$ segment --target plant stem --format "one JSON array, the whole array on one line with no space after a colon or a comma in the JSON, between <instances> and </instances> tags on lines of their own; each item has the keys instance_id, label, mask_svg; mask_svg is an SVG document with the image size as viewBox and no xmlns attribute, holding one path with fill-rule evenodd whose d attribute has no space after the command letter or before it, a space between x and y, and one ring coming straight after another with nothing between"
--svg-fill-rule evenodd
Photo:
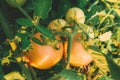
<instances>
[{"instance_id":1,"label":"plant stem","mask_svg":"<svg viewBox=\"0 0 120 80\"><path fill-rule=\"evenodd\" d=\"M29 19L32 20L32 18L26 13L24 9L19 6L18 5L18 9Z\"/></svg>"},{"instance_id":2,"label":"plant stem","mask_svg":"<svg viewBox=\"0 0 120 80\"><path fill-rule=\"evenodd\" d=\"M17 0L13 0L16 5L17 9L21 11L28 19L32 20L32 19L26 12L16 1Z\"/></svg>"},{"instance_id":3,"label":"plant stem","mask_svg":"<svg viewBox=\"0 0 120 80\"><path fill-rule=\"evenodd\" d=\"M75 29L71 34L68 35L68 40L67 53L66 66L66 68L69 68L70 57L71 53L70 55L72 46L73 39L75 35L77 32Z\"/></svg>"},{"instance_id":4,"label":"plant stem","mask_svg":"<svg viewBox=\"0 0 120 80\"><path fill-rule=\"evenodd\" d=\"M73 38L72 34L71 33L68 37L68 44L67 49L67 53L66 66L67 70L69 67L70 57L71 53L70 55L72 46Z\"/></svg>"},{"instance_id":5,"label":"plant stem","mask_svg":"<svg viewBox=\"0 0 120 80\"><path fill-rule=\"evenodd\" d=\"M4 31L6 36L8 37L6 38L12 39L13 38L13 34L9 26L8 27L8 23L1 10L0 11L0 22Z\"/></svg>"}]
</instances>

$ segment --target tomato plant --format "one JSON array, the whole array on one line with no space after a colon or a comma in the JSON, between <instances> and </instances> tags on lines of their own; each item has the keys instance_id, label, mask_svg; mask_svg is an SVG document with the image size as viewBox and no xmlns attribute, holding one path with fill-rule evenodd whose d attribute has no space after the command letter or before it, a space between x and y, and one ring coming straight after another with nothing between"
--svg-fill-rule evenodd
<instances>
[{"instance_id":1,"label":"tomato plant","mask_svg":"<svg viewBox=\"0 0 120 80\"><path fill-rule=\"evenodd\" d=\"M120 35L120 5L120 1L116 0L45 0L5 0L0 0L0 33L1 31L0 38L0 80L10 79L37 80L119 80L120 78ZM17 78L14 76L17 75Z\"/></svg>"}]
</instances>

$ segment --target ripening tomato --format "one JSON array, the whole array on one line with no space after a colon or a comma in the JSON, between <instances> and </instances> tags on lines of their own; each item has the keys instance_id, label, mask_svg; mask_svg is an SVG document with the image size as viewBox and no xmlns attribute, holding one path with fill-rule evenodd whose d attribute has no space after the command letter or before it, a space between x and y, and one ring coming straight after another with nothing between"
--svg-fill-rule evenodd
<instances>
[{"instance_id":1,"label":"ripening tomato","mask_svg":"<svg viewBox=\"0 0 120 80\"><path fill-rule=\"evenodd\" d=\"M19 6L23 6L27 0L6 0L6 1L10 6L16 8L17 7L16 5L18 4ZM16 4L16 3L18 3ZM16 1L16 2L15 2Z\"/></svg>"},{"instance_id":2,"label":"ripening tomato","mask_svg":"<svg viewBox=\"0 0 120 80\"><path fill-rule=\"evenodd\" d=\"M32 41L31 42L32 46L32 50L30 50L27 54L26 52L25 56L30 64L30 65L39 69L48 69L52 67L60 61L62 57L63 53L63 44L62 43L58 43L56 46L60 49L57 50L51 46L49 45L40 45ZM35 37L40 40L41 40L39 31L38 33L37 33L33 36Z\"/></svg>"},{"instance_id":3,"label":"ripening tomato","mask_svg":"<svg viewBox=\"0 0 120 80\"><path fill-rule=\"evenodd\" d=\"M61 31L61 29L65 26L67 26L67 22L63 19L56 19L52 21L48 24L48 28L49 28L53 31Z\"/></svg>"},{"instance_id":4,"label":"ripening tomato","mask_svg":"<svg viewBox=\"0 0 120 80\"><path fill-rule=\"evenodd\" d=\"M79 35L77 34L74 38L72 45L70 56L70 64L73 66L78 66L76 67L88 65L92 60L93 60L91 55L86 52L88 51L86 51L81 43L77 41L77 39ZM65 59L67 56L67 47L68 43L66 41L64 44L64 55L63 55Z\"/></svg>"},{"instance_id":5,"label":"ripening tomato","mask_svg":"<svg viewBox=\"0 0 120 80\"><path fill-rule=\"evenodd\" d=\"M74 21L79 24L80 23L84 23L85 21L85 17L84 13L80 8L74 7L72 8L71 8L67 11L66 16L66 20L69 22L73 22Z\"/></svg>"}]
</instances>

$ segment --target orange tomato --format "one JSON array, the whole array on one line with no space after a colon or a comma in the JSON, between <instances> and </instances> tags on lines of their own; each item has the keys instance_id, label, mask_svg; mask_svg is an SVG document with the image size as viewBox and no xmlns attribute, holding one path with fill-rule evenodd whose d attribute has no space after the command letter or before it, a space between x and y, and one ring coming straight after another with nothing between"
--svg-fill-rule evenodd
<instances>
[{"instance_id":1,"label":"orange tomato","mask_svg":"<svg viewBox=\"0 0 120 80\"><path fill-rule=\"evenodd\" d=\"M72 45L70 56L70 63L71 65L79 67L79 66L83 66L87 65L93 60L91 55L86 52L88 51L86 51L81 43L77 41L77 39L79 35L76 35L74 38ZM68 45L67 40L64 44L64 55L63 55L66 60L67 54L67 47Z\"/></svg>"},{"instance_id":2,"label":"orange tomato","mask_svg":"<svg viewBox=\"0 0 120 80\"><path fill-rule=\"evenodd\" d=\"M60 61L62 57L63 53L63 44L62 43L58 43L56 46L60 49L57 50L52 47L53 46L47 45L40 45L32 41L31 42L32 46L32 50L29 51L29 53L26 53L25 56L30 64L30 65L39 69L48 69L52 67ZM41 40L39 31L38 33L37 33L33 36L37 38L40 40Z\"/></svg>"}]
</instances>

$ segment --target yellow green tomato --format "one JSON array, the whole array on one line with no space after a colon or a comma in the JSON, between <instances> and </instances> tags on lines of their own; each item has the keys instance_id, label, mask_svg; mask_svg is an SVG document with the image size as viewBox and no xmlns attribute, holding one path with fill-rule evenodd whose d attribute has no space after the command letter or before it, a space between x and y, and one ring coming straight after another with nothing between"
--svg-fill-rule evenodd
<instances>
[{"instance_id":1,"label":"yellow green tomato","mask_svg":"<svg viewBox=\"0 0 120 80\"><path fill-rule=\"evenodd\" d=\"M85 21L85 17L84 13L80 8L74 7L72 8L71 8L67 11L66 16L66 20L69 22L73 22L74 21L79 24L80 23L84 23Z\"/></svg>"},{"instance_id":2,"label":"yellow green tomato","mask_svg":"<svg viewBox=\"0 0 120 80\"><path fill-rule=\"evenodd\" d=\"M16 8L18 6L16 5L23 6L27 0L6 0L7 3L12 7Z\"/></svg>"}]
</instances>

